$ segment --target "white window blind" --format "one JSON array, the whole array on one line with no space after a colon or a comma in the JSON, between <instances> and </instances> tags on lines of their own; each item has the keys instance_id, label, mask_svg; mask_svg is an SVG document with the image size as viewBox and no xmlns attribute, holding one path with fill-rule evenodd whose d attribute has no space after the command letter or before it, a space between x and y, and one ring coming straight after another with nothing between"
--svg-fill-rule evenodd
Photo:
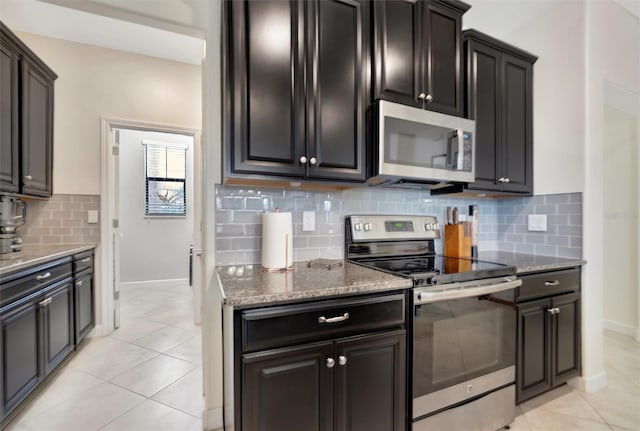
<instances>
[{"instance_id":1,"label":"white window blind","mask_svg":"<svg viewBox=\"0 0 640 431\"><path fill-rule=\"evenodd\" d=\"M145 215L174 216L181 216L186 215L186 148L173 146L169 144L154 143L144 142L145 162Z\"/></svg>"}]
</instances>

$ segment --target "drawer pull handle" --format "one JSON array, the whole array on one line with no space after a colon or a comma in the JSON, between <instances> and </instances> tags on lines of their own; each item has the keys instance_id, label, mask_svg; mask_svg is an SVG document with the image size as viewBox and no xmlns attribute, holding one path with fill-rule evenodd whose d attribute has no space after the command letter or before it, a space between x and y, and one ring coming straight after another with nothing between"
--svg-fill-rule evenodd
<instances>
[{"instance_id":1,"label":"drawer pull handle","mask_svg":"<svg viewBox=\"0 0 640 431\"><path fill-rule=\"evenodd\" d=\"M558 286L560 284L559 280L555 280L553 281L545 281L545 283L544 283L546 287L551 287Z\"/></svg>"},{"instance_id":2,"label":"drawer pull handle","mask_svg":"<svg viewBox=\"0 0 640 431\"><path fill-rule=\"evenodd\" d=\"M347 357L343 355L340 355L338 359L338 362L340 366L343 366L347 364Z\"/></svg>"},{"instance_id":3,"label":"drawer pull handle","mask_svg":"<svg viewBox=\"0 0 640 431\"><path fill-rule=\"evenodd\" d=\"M350 316L348 312L345 312L342 316L338 316L329 318L327 318L324 316L320 316L318 319L318 323L322 324L325 323L335 323L342 322L348 320Z\"/></svg>"},{"instance_id":4,"label":"drawer pull handle","mask_svg":"<svg viewBox=\"0 0 640 431\"><path fill-rule=\"evenodd\" d=\"M88 258L84 258L80 261L83 263L89 263L91 259L90 257L86 257Z\"/></svg>"},{"instance_id":5,"label":"drawer pull handle","mask_svg":"<svg viewBox=\"0 0 640 431\"><path fill-rule=\"evenodd\" d=\"M326 363L327 368L333 368L335 364L335 360L332 358L327 358Z\"/></svg>"},{"instance_id":6,"label":"drawer pull handle","mask_svg":"<svg viewBox=\"0 0 640 431\"><path fill-rule=\"evenodd\" d=\"M46 299L40 302L39 301L39 305L43 307L48 305L52 302L52 298L50 297Z\"/></svg>"},{"instance_id":7,"label":"drawer pull handle","mask_svg":"<svg viewBox=\"0 0 640 431\"><path fill-rule=\"evenodd\" d=\"M36 275L36 280L41 281L39 280L44 280L50 277L51 277L52 274L49 272L45 272L47 273L37 276Z\"/></svg>"}]
</instances>

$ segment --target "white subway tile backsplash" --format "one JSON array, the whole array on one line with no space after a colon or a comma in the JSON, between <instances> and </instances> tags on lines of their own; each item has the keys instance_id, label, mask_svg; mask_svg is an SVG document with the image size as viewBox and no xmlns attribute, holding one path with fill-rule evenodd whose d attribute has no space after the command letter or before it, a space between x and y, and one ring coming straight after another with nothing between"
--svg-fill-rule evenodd
<instances>
[{"instance_id":1,"label":"white subway tile backsplash","mask_svg":"<svg viewBox=\"0 0 640 431\"><path fill-rule=\"evenodd\" d=\"M17 229L24 243L33 245L42 244L60 244L99 243L100 239L99 226L87 224L87 212L91 210L100 211L100 196L94 195L69 195L55 194L48 200L26 201L26 209L27 215L25 225Z\"/></svg>"},{"instance_id":2,"label":"white subway tile backsplash","mask_svg":"<svg viewBox=\"0 0 640 431\"><path fill-rule=\"evenodd\" d=\"M342 258L344 254L344 217L351 214L411 214L434 215L444 224L445 207L458 206L463 214L467 213L468 205L474 204L479 206L479 250L503 250L571 257L581 256L582 197L580 193L494 200L429 196L429 192L370 189L365 188L348 190L341 192L316 192L299 190L251 189L227 186L216 186L216 209L217 264L239 264L259 263L262 231L261 213L276 209L292 212L294 239L294 260L300 261L318 258ZM547 231L532 233L527 230L527 218L528 214L547 214ZM309 232L302 230L302 211L316 211L316 230ZM436 241L436 250L442 249L441 241ZM256 247L239 250L233 244L244 247ZM247 241L233 242L241 238Z\"/></svg>"}]
</instances>

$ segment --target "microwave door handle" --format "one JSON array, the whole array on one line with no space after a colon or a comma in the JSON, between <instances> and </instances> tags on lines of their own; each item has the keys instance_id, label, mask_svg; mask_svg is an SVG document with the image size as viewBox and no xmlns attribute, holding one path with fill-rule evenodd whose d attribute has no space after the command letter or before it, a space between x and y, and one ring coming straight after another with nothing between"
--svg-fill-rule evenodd
<instances>
[{"instance_id":1,"label":"microwave door handle","mask_svg":"<svg viewBox=\"0 0 640 431\"><path fill-rule=\"evenodd\" d=\"M456 169L459 170L463 170L464 168L464 133L462 129L457 129L457 140L458 146L457 161L457 165Z\"/></svg>"},{"instance_id":2,"label":"microwave door handle","mask_svg":"<svg viewBox=\"0 0 640 431\"><path fill-rule=\"evenodd\" d=\"M455 131L456 130L452 130L449 134L447 142L446 159L447 169L450 170L455 170L454 161L453 146L453 142L456 136Z\"/></svg>"}]
</instances>

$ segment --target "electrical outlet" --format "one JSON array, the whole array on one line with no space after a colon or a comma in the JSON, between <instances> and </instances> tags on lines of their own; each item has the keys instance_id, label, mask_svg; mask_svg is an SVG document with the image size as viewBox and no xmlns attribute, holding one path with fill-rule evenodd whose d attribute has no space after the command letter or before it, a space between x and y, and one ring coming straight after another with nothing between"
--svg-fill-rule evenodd
<instances>
[{"instance_id":1,"label":"electrical outlet","mask_svg":"<svg viewBox=\"0 0 640 431\"><path fill-rule=\"evenodd\" d=\"M528 231L534 231L547 232L547 214L532 214L528 216Z\"/></svg>"},{"instance_id":2,"label":"electrical outlet","mask_svg":"<svg viewBox=\"0 0 640 431\"><path fill-rule=\"evenodd\" d=\"M88 210L87 213L87 223L90 224L94 224L98 223L98 211L96 210Z\"/></svg>"},{"instance_id":3,"label":"electrical outlet","mask_svg":"<svg viewBox=\"0 0 640 431\"><path fill-rule=\"evenodd\" d=\"M315 231L315 212L311 211L303 211L303 231Z\"/></svg>"}]
</instances>

